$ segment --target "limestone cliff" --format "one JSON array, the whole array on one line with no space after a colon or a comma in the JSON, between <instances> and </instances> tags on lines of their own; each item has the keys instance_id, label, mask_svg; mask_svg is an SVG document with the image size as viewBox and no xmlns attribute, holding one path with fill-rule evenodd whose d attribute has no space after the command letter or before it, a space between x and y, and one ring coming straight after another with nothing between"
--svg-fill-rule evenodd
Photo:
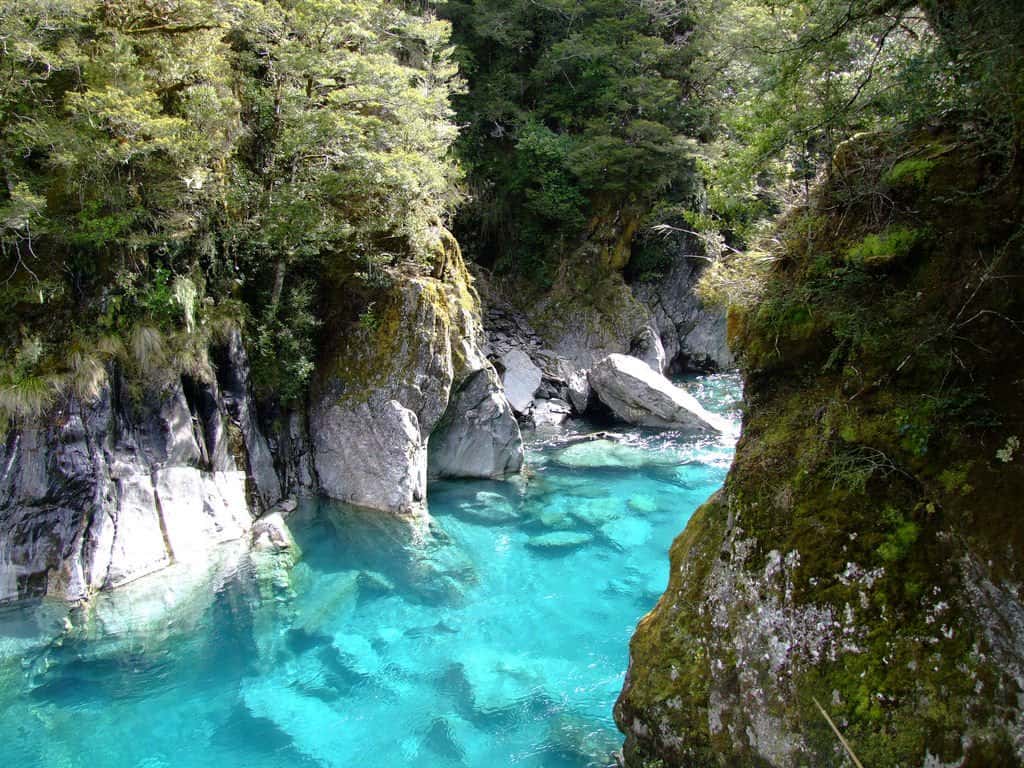
<instances>
[{"instance_id":1,"label":"limestone cliff","mask_svg":"<svg viewBox=\"0 0 1024 768\"><path fill-rule=\"evenodd\" d=\"M841 147L829 176L805 208L791 212L778 229L779 250L759 304L730 313L731 339L744 371L747 414L733 468L722 491L698 510L672 548L670 585L654 609L641 621L632 640L629 673L615 711L629 766L837 766L850 764L823 710L867 766L1012 766L1024 762L1024 595L1021 591L1024 544L1018 510L1024 490L1024 397L1022 170L955 130L909 135L864 136Z\"/></svg>"}]
</instances>

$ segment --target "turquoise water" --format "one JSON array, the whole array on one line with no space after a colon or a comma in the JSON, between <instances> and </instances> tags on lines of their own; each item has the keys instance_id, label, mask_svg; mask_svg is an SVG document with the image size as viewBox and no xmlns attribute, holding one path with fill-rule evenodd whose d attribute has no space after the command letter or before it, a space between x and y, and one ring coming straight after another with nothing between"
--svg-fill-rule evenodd
<instances>
[{"instance_id":1,"label":"turquoise water","mask_svg":"<svg viewBox=\"0 0 1024 768\"><path fill-rule=\"evenodd\" d=\"M696 507L722 483L732 454L732 441L685 441L666 433L615 430L622 440L567 444L573 429L528 436L530 472L513 482L453 482L434 485L429 500L433 523L419 528L331 505L308 505L290 520L304 554L294 567L278 556L252 556L229 546L208 574L168 571L101 598L87 615L72 615L53 604L18 605L0 611L0 765L20 768L249 766L468 767L578 768L610 765L621 742L610 715L628 663L628 641L638 619L653 606L667 583L667 549ZM705 405L736 420L737 379L711 375L686 384Z\"/></svg>"}]
</instances>

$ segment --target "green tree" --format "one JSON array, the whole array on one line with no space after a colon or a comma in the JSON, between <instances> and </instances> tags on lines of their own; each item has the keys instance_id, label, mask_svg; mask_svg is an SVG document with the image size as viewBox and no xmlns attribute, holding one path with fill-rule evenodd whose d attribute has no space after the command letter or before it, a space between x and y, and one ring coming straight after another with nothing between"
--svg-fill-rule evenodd
<instances>
[{"instance_id":1,"label":"green tree","mask_svg":"<svg viewBox=\"0 0 1024 768\"><path fill-rule=\"evenodd\" d=\"M103 344L106 356L161 347L143 342L157 333L201 363L215 316L228 314L255 327L257 366L268 391L299 395L312 368L321 291L338 275L378 276L389 264L426 261L423 233L442 219L455 198L456 170L446 155L456 133L447 99L456 82L446 23L391 2L360 0L20 0L0 0L0 62L6 75L0 83L0 175L0 245L6 270L0 290L7 309L0 320L7 367L25 379L26 362L59 378L68 373L67 335L98 351L102 333L124 341ZM15 358L30 340L39 353ZM189 357L171 355L166 361L170 368Z\"/></svg>"},{"instance_id":2,"label":"green tree","mask_svg":"<svg viewBox=\"0 0 1024 768\"><path fill-rule=\"evenodd\" d=\"M526 272L541 270L556 262L562 251L583 235L586 220L603 209L628 204L643 210L672 188L684 196L692 192L690 138L705 133L708 118L691 91L691 72L695 50L691 42L692 20L679 3L648 0L451 0L441 5L443 14L452 20L459 58L470 86L468 93L456 100L459 120L465 127L457 148L468 170L471 204L460 214L459 227L468 248L480 261Z\"/></svg>"}]
</instances>

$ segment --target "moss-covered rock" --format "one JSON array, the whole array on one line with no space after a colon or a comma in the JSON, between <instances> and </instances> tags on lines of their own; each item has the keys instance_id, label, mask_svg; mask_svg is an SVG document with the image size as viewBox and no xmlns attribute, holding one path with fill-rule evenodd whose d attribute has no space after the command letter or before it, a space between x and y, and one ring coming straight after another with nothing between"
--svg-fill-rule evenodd
<instances>
[{"instance_id":1,"label":"moss-covered rock","mask_svg":"<svg viewBox=\"0 0 1024 768\"><path fill-rule=\"evenodd\" d=\"M361 506L397 512L411 511L426 498L427 440L447 410L453 392L474 373L491 368L482 353L479 301L454 238L445 229L436 229L430 268L393 274L370 294L358 313L345 306L335 307L329 327L327 347L320 365L322 373L314 391L310 422L320 488L330 497ZM519 462L508 462L517 469L521 466L522 441L506 440L502 444L520 452ZM509 430L519 433L510 409L501 412ZM496 396L504 398L494 375Z\"/></svg>"},{"instance_id":2,"label":"moss-covered rock","mask_svg":"<svg viewBox=\"0 0 1024 768\"><path fill-rule=\"evenodd\" d=\"M847 145L809 207L789 214L777 233L782 249L760 305L730 313L730 335L745 371L747 415L735 462L723 490L698 511L671 549L671 582L655 609L642 620L632 641L630 670L616 710L629 766L840 766L849 762L819 704L866 766L1012 766L1024 761L1024 615L1020 568L1024 547L1018 500L1024 497L1024 460L1014 441L1024 434L1024 290L1022 169L1003 167L961 135L947 133L862 138ZM929 161L908 185L907 158Z\"/></svg>"}]
</instances>

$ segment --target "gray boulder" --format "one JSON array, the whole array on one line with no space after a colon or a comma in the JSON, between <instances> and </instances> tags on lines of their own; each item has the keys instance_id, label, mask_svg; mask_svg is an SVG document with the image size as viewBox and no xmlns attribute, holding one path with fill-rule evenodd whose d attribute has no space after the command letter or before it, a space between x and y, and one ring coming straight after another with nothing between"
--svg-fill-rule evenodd
<instances>
[{"instance_id":1,"label":"gray boulder","mask_svg":"<svg viewBox=\"0 0 1024 768\"><path fill-rule=\"evenodd\" d=\"M728 433L732 429L723 418L705 410L692 395L677 387L642 361L626 355L612 354L597 363L589 372L589 381L600 400L611 409L616 416L626 422L643 426L677 429L691 432Z\"/></svg>"},{"instance_id":2,"label":"gray boulder","mask_svg":"<svg viewBox=\"0 0 1024 768\"><path fill-rule=\"evenodd\" d=\"M632 340L630 346L630 355L639 359L647 364L656 372L660 374L664 372L666 365L666 352L661 340L653 328L646 326Z\"/></svg>"},{"instance_id":3,"label":"gray boulder","mask_svg":"<svg viewBox=\"0 0 1024 768\"><path fill-rule=\"evenodd\" d=\"M501 357L500 363L504 369L502 380L506 395L511 406L516 413L525 414L529 411L542 381L542 371L525 352L517 348L511 350Z\"/></svg>"},{"instance_id":4,"label":"gray boulder","mask_svg":"<svg viewBox=\"0 0 1024 768\"><path fill-rule=\"evenodd\" d=\"M568 402L557 398L536 401L532 416L532 420L535 426L540 427L561 426L571 417L572 407Z\"/></svg>"},{"instance_id":5,"label":"gray boulder","mask_svg":"<svg viewBox=\"0 0 1024 768\"><path fill-rule=\"evenodd\" d=\"M268 551L273 552L288 549L292 549L296 547L294 538L284 519L283 514L278 511L273 511L257 520L252 528L251 534L252 548L257 551Z\"/></svg>"},{"instance_id":6,"label":"gray boulder","mask_svg":"<svg viewBox=\"0 0 1024 768\"><path fill-rule=\"evenodd\" d=\"M587 411L590 404L591 392L587 370L577 370L570 373L567 377L567 387L569 399L573 407L577 413L582 415Z\"/></svg>"},{"instance_id":7,"label":"gray boulder","mask_svg":"<svg viewBox=\"0 0 1024 768\"><path fill-rule=\"evenodd\" d=\"M478 380L460 408L451 409L453 392L458 393L474 374L492 368L483 354L479 304L454 237L438 228L435 249L436 265L432 275L406 275L382 289L373 302L374 322L336 325L328 336L336 347L326 355L322 369L331 373L320 380L312 395L309 428L320 489L332 498L368 508L397 513L420 513L426 496L429 439L447 413L449 424L458 424L461 432L451 436L444 469L446 474L478 476L479 471L517 465L515 436L499 401L505 396L490 376ZM469 413L474 396L479 403L493 395L491 414ZM467 449L485 446L491 457L480 462L468 461Z\"/></svg>"},{"instance_id":8,"label":"gray boulder","mask_svg":"<svg viewBox=\"0 0 1024 768\"><path fill-rule=\"evenodd\" d=\"M524 458L523 443L519 426L493 369L489 366L471 375L452 398L444 416L430 437L428 455L428 478L451 477L496 478L520 471Z\"/></svg>"},{"instance_id":9,"label":"gray boulder","mask_svg":"<svg viewBox=\"0 0 1024 768\"><path fill-rule=\"evenodd\" d=\"M352 405L342 402L321 402L313 415L316 466L321 490L331 498L354 505L398 513L413 513L426 496L426 447L416 414L394 399L383 401L374 398L369 401Z\"/></svg>"}]
</instances>

